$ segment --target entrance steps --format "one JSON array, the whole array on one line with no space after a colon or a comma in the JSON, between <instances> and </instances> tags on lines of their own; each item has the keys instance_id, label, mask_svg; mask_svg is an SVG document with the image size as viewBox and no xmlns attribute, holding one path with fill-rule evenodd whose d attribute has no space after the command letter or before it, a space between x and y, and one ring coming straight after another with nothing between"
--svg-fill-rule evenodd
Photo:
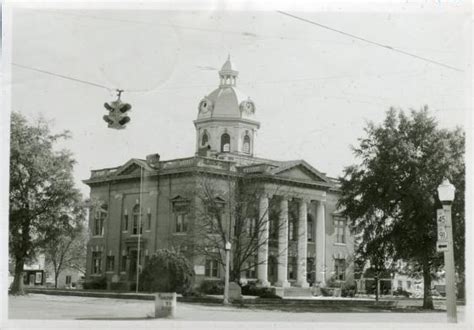
<instances>
[{"instance_id":1,"label":"entrance steps","mask_svg":"<svg viewBox=\"0 0 474 330\"><path fill-rule=\"evenodd\" d=\"M296 287L286 287L288 288L283 288L283 297L286 298L306 297L312 297L312 290L310 287L306 288Z\"/></svg>"}]
</instances>

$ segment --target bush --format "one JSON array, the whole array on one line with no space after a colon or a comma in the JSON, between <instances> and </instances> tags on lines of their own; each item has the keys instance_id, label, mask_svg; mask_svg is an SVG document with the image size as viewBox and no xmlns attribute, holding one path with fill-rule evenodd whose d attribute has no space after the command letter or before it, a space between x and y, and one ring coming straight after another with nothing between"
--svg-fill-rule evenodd
<instances>
[{"instance_id":1,"label":"bush","mask_svg":"<svg viewBox=\"0 0 474 330\"><path fill-rule=\"evenodd\" d=\"M219 295L224 293L224 282L221 280L205 280L200 283L200 285L197 291L204 294Z\"/></svg>"},{"instance_id":2,"label":"bush","mask_svg":"<svg viewBox=\"0 0 474 330\"><path fill-rule=\"evenodd\" d=\"M257 296L261 298L273 298L280 299L282 298L274 294L274 291L270 288L258 287L254 284L249 284L241 287L242 291L241 290L242 295L244 295Z\"/></svg>"},{"instance_id":3,"label":"bush","mask_svg":"<svg viewBox=\"0 0 474 330\"><path fill-rule=\"evenodd\" d=\"M115 282L117 283L111 282L110 285L110 290L115 291L129 291L130 289L130 284L127 282Z\"/></svg>"},{"instance_id":4,"label":"bush","mask_svg":"<svg viewBox=\"0 0 474 330\"><path fill-rule=\"evenodd\" d=\"M344 297L354 297L355 295L356 289L356 285L352 283L353 284L349 284L345 283L342 288L341 292L341 296Z\"/></svg>"},{"instance_id":5,"label":"bush","mask_svg":"<svg viewBox=\"0 0 474 330\"><path fill-rule=\"evenodd\" d=\"M102 277L94 278L84 282L83 287L84 289L88 290L92 289L93 290L105 290L107 287L107 282L105 276Z\"/></svg>"},{"instance_id":6,"label":"bush","mask_svg":"<svg viewBox=\"0 0 474 330\"><path fill-rule=\"evenodd\" d=\"M194 271L190 262L181 254L174 251L163 249L164 250L159 250L152 256L140 275L139 284L139 290L149 292L173 292L185 294L191 289L192 282L194 278Z\"/></svg>"},{"instance_id":7,"label":"bush","mask_svg":"<svg viewBox=\"0 0 474 330\"><path fill-rule=\"evenodd\" d=\"M321 290L321 294L326 297L329 296L333 296L333 294L334 290L330 288L325 287L321 287L320 290Z\"/></svg>"},{"instance_id":8,"label":"bush","mask_svg":"<svg viewBox=\"0 0 474 330\"><path fill-rule=\"evenodd\" d=\"M396 288L398 289L393 292L394 297L395 296L401 296L408 297L412 294L411 293L406 291L401 288Z\"/></svg>"}]
</instances>

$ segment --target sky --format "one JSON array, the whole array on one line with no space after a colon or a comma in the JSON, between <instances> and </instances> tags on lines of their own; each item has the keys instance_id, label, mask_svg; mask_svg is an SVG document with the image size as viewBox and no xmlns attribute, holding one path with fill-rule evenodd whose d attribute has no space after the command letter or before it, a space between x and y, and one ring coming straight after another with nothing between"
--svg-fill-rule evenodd
<instances>
[{"instance_id":1,"label":"sky","mask_svg":"<svg viewBox=\"0 0 474 330\"><path fill-rule=\"evenodd\" d=\"M11 67L11 109L22 113L32 120L41 115L50 121L54 132L69 130L73 137L58 147L71 149L77 162L74 174L79 188L87 196L90 189L80 181L89 178L91 170L122 165L132 158L145 158L146 154L159 153L162 160L189 157L195 154L195 132L193 121L197 118L199 101L218 86L218 71L229 54L239 71L238 88L256 103L256 117L261 123L255 147L257 156L279 160L304 159L320 171L334 177L342 175L344 167L356 162L350 146L356 145L368 121L380 123L391 106L407 110L427 106L443 128L468 127L466 122L470 107L470 92L466 87L471 78L470 56L471 46L470 15L462 9L430 11L420 9L413 11L301 11L288 9L290 13L348 33L459 69L455 70L371 44L281 14L275 11L173 10L70 10L50 9L14 9L11 22L12 63L47 71L104 86L111 90L49 75L17 66ZM114 99L114 88L125 88L122 100L132 105L131 121L125 130L110 130L101 117L107 113L103 104Z\"/></svg>"}]
</instances>

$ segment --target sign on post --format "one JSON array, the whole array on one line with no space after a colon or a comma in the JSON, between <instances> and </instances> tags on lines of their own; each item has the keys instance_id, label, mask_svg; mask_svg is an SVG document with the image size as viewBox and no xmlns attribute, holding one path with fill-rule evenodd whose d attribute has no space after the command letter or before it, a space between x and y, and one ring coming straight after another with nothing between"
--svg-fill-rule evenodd
<instances>
[{"instance_id":1,"label":"sign on post","mask_svg":"<svg viewBox=\"0 0 474 330\"><path fill-rule=\"evenodd\" d=\"M446 228L446 215L444 209L438 209L437 212L437 242L436 244L437 252L443 252L448 251L448 236Z\"/></svg>"}]
</instances>

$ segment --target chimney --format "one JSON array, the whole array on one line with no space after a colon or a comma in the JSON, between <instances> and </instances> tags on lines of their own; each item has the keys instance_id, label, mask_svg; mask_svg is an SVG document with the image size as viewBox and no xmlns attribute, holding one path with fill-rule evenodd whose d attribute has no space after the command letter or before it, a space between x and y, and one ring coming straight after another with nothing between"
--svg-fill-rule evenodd
<instances>
[{"instance_id":1,"label":"chimney","mask_svg":"<svg viewBox=\"0 0 474 330\"><path fill-rule=\"evenodd\" d=\"M157 153L153 154L151 154L146 156L146 161L148 165L154 168L158 168L159 163L160 159L160 155Z\"/></svg>"}]
</instances>

